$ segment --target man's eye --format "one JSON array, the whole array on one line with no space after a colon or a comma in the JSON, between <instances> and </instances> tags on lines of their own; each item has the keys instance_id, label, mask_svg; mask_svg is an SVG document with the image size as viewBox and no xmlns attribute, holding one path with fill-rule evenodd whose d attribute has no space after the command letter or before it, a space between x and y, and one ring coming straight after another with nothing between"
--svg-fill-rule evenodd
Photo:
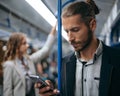
<instances>
[{"instance_id":1,"label":"man's eye","mask_svg":"<svg viewBox=\"0 0 120 96\"><path fill-rule=\"evenodd\" d=\"M78 29L74 28L76 29L71 29L72 32L78 32L80 30Z\"/></svg>"},{"instance_id":2,"label":"man's eye","mask_svg":"<svg viewBox=\"0 0 120 96\"><path fill-rule=\"evenodd\" d=\"M77 28L72 28L74 29L66 30L65 31L67 34L69 31L72 32L77 32L81 29Z\"/></svg>"}]
</instances>

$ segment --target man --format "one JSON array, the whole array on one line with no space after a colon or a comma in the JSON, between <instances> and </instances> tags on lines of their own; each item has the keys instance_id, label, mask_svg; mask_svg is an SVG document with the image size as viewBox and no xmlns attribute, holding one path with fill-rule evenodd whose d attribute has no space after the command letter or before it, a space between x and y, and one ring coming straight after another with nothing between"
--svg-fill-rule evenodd
<instances>
[{"instance_id":1,"label":"man","mask_svg":"<svg viewBox=\"0 0 120 96\"><path fill-rule=\"evenodd\" d=\"M70 44L74 47L75 52L63 58L63 61L61 71L61 85L60 96L120 96L120 51L116 49L111 48L103 44L103 42L96 38L95 33L96 26L96 22L95 15L99 13L99 9L98 8L93 0L87 0L87 2L76 2L71 4L66 8L64 10L62 14L62 24L66 32L69 39ZM59 92L55 89L54 91L48 91L50 87L47 87L40 89L40 96L48 96L57 94Z\"/></svg>"}]
</instances>

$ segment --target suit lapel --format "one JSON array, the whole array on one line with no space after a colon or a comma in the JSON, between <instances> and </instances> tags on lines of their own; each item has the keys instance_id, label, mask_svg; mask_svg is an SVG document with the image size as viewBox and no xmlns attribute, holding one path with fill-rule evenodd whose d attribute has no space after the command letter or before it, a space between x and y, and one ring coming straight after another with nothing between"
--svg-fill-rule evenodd
<instances>
[{"instance_id":1,"label":"suit lapel","mask_svg":"<svg viewBox=\"0 0 120 96\"><path fill-rule=\"evenodd\" d=\"M108 96L108 91L110 86L111 76L112 70L113 68L111 64L110 63L110 58L111 60L110 55L108 51L110 49L104 48L107 46L104 46L103 51L102 64L101 68L100 77L99 91L99 96Z\"/></svg>"},{"instance_id":2,"label":"suit lapel","mask_svg":"<svg viewBox=\"0 0 120 96\"><path fill-rule=\"evenodd\" d=\"M67 79L66 77L67 81L66 84L67 82L67 89L66 89L68 93L67 92L67 96L74 96L75 84L75 77L76 63L76 57L74 56L72 56L69 61L66 65L66 72L67 76L66 74Z\"/></svg>"}]
</instances>

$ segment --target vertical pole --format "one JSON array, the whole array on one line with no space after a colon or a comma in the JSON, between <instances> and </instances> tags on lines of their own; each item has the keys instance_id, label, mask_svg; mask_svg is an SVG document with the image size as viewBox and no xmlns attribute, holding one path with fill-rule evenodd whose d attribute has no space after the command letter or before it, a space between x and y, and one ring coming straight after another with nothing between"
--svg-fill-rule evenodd
<instances>
[{"instance_id":1,"label":"vertical pole","mask_svg":"<svg viewBox=\"0 0 120 96\"><path fill-rule=\"evenodd\" d=\"M61 37L62 39L61 32L61 8L62 10L61 5L61 0L58 0L58 17L57 15L58 19L57 17L58 21L58 88L60 91L61 87L61 71L62 57L62 41Z\"/></svg>"}]
</instances>

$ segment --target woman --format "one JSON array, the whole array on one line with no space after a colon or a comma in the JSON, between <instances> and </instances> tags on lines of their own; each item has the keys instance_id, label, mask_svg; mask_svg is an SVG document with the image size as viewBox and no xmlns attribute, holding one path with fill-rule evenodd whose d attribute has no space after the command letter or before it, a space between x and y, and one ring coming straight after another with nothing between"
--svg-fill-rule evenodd
<instances>
[{"instance_id":1,"label":"woman","mask_svg":"<svg viewBox=\"0 0 120 96\"><path fill-rule=\"evenodd\" d=\"M23 33L13 33L10 37L7 44L7 48L6 53L4 59L3 66L4 78L3 85L4 83L4 88L3 95L6 96L37 96L38 94L37 89L34 90L34 86L29 78L29 74L36 74L35 67L33 63L35 63L39 61L49 54L49 52L51 48L53 45L55 37L55 33L56 33L55 27L53 27L44 46L41 50L39 50L31 55L29 57L26 53L27 49L28 49L29 45L27 44L26 37Z\"/></svg>"}]
</instances>

